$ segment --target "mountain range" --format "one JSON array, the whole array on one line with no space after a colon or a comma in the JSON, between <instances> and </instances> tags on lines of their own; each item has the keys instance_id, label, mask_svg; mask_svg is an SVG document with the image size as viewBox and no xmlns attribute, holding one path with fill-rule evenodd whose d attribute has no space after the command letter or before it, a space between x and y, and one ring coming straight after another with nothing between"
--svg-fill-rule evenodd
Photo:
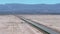
<instances>
[{"instance_id":1,"label":"mountain range","mask_svg":"<svg viewBox=\"0 0 60 34\"><path fill-rule=\"evenodd\" d=\"M0 4L0 14L60 14L60 4L18 4L14 3L16 4Z\"/></svg>"}]
</instances>

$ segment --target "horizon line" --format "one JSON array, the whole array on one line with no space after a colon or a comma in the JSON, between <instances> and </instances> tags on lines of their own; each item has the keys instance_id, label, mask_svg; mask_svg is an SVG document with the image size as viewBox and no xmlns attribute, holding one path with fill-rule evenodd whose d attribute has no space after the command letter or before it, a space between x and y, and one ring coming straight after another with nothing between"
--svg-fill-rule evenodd
<instances>
[{"instance_id":1,"label":"horizon line","mask_svg":"<svg viewBox=\"0 0 60 34\"><path fill-rule=\"evenodd\" d=\"M1 5L4 5L4 4L25 4L25 3L5 3ZM46 3L40 3L40 4L46 4ZM55 3L55 4L60 4L60 3ZM27 4L29 4L27 3ZM48 3L47 3L48 4Z\"/></svg>"}]
</instances>

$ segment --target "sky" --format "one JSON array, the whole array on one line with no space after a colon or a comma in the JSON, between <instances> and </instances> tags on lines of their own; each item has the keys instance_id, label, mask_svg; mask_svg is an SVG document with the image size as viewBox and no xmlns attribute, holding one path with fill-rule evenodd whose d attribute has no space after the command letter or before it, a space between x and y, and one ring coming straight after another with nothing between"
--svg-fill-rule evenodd
<instances>
[{"instance_id":1,"label":"sky","mask_svg":"<svg viewBox=\"0 0 60 34\"><path fill-rule=\"evenodd\" d=\"M0 0L0 4L12 3L16 3L27 4L55 4L60 3L60 0Z\"/></svg>"}]
</instances>

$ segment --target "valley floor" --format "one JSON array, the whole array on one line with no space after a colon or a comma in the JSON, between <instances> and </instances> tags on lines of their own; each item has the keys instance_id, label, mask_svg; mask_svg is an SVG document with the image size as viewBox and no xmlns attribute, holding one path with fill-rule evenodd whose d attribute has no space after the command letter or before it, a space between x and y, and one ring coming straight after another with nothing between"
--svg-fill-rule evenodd
<instances>
[{"instance_id":1,"label":"valley floor","mask_svg":"<svg viewBox=\"0 0 60 34\"><path fill-rule=\"evenodd\" d=\"M31 26L25 23L25 22L13 15L0 15L0 34L43 34L43 33Z\"/></svg>"}]
</instances>

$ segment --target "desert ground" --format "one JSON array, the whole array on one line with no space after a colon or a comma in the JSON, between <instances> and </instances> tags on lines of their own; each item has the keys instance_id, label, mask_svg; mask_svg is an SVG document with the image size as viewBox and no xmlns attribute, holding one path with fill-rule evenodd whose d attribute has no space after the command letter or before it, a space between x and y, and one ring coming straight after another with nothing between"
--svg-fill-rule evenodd
<instances>
[{"instance_id":1,"label":"desert ground","mask_svg":"<svg viewBox=\"0 0 60 34\"><path fill-rule=\"evenodd\" d=\"M37 22L36 22L44 25L48 27L60 32L60 15L23 15L23 17L27 18L27 19L30 19ZM22 16L22 15L21 15Z\"/></svg>"},{"instance_id":2,"label":"desert ground","mask_svg":"<svg viewBox=\"0 0 60 34\"><path fill-rule=\"evenodd\" d=\"M31 26L26 23L15 16L13 15L0 15L0 34L43 34L43 33Z\"/></svg>"}]
</instances>

